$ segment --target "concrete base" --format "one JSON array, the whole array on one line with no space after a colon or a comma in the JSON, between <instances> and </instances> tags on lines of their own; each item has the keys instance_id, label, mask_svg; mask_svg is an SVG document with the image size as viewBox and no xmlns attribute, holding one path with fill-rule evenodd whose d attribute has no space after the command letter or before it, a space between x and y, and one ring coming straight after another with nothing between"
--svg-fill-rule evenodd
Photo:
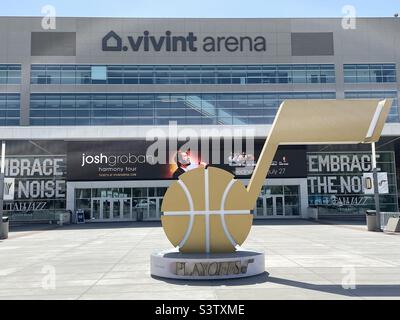
<instances>
[{"instance_id":1,"label":"concrete base","mask_svg":"<svg viewBox=\"0 0 400 320\"><path fill-rule=\"evenodd\" d=\"M400 232L400 218L398 217L390 217L386 226L385 232Z\"/></svg>"},{"instance_id":2,"label":"concrete base","mask_svg":"<svg viewBox=\"0 0 400 320\"><path fill-rule=\"evenodd\" d=\"M238 278L248 277L260 274L265 271L265 258L264 253L240 249L234 253L220 254L188 254L180 253L177 248L160 252L156 252L151 255L151 274L154 276L176 279L203 280L214 280Z\"/></svg>"}]
</instances>

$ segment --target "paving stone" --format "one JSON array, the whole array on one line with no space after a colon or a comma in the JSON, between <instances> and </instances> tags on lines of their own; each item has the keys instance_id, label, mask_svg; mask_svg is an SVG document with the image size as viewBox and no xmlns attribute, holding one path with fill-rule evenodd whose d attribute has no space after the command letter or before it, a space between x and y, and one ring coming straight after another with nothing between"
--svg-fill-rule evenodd
<instances>
[{"instance_id":1,"label":"paving stone","mask_svg":"<svg viewBox=\"0 0 400 320\"><path fill-rule=\"evenodd\" d=\"M68 226L20 232L11 229L9 240L0 241L0 299L178 299L331 299L400 299L400 236L368 232L364 226L348 224L322 224L302 220L288 221L262 221L253 227L244 247L261 250L266 253L266 273L255 277L222 281L186 281L155 278L150 276L150 254L154 251L171 247L160 226L143 226L139 229L135 223L99 225L92 224ZM343 285L354 284L354 289L346 289ZM54 280L54 288L45 287Z\"/></svg>"}]
</instances>

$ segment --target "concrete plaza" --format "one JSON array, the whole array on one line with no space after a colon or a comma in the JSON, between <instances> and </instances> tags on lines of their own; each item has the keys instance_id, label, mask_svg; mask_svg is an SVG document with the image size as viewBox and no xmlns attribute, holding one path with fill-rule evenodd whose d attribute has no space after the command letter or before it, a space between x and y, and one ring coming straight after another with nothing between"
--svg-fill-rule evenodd
<instances>
[{"instance_id":1,"label":"concrete plaza","mask_svg":"<svg viewBox=\"0 0 400 320\"><path fill-rule=\"evenodd\" d=\"M244 247L266 251L266 273L252 278L213 282L209 281L194 282L166 280L152 278L149 271L150 255L153 250L171 248L159 223L91 224L56 227L26 227L13 229L8 240L0 242L0 299L211 299L374 299L379 298L400 299L400 235L367 232L365 226L355 223L328 224L301 220L284 221L277 220L256 223Z\"/></svg>"}]
</instances>

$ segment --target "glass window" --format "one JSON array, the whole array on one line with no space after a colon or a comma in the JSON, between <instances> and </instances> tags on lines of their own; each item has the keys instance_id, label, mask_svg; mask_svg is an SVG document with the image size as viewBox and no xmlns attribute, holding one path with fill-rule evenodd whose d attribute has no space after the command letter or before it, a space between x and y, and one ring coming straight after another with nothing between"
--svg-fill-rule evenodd
<instances>
[{"instance_id":1,"label":"glass window","mask_svg":"<svg viewBox=\"0 0 400 320\"><path fill-rule=\"evenodd\" d=\"M76 98L76 108L79 109L90 109L91 105L91 96L89 95L77 95Z\"/></svg>"},{"instance_id":2,"label":"glass window","mask_svg":"<svg viewBox=\"0 0 400 320\"><path fill-rule=\"evenodd\" d=\"M267 188L267 193L268 195L268 191L269 189L269 193L275 195L279 195L283 194L283 186L270 186L268 187Z\"/></svg>"},{"instance_id":3,"label":"glass window","mask_svg":"<svg viewBox=\"0 0 400 320\"><path fill-rule=\"evenodd\" d=\"M60 121L59 117L55 118L50 118L50 116L49 115L45 115L47 116L45 120L45 125L48 126L56 126L60 125Z\"/></svg>"},{"instance_id":4,"label":"glass window","mask_svg":"<svg viewBox=\"0 0 400 320\"><path fill-rule=\"evenodd\" d=\"M91 110L91 117L97 118L98 117L104 117L104 119L107 115L107 109L94 109L96 110Z\"/></svg>"},{"instance_id":5,"label":"glass window","mask_svg":"<svg viewBox=\"0 0 400 320\"><path fill-rule=\"evenodd\" d=\"M132 197L136 198L147 197L148 195L148 188L133 188L132 191Z\"/></svg>"},{"instance_id":6,"label":"glass window","mask_svg":"<svg viewBox=\"0 0 400 320\"><path fill-rule=\"evenodd\" d=\"M75 95L61 95L60 98L60 107L63 108L70 108L75 109L75 101L76 103Z\"/></svg>"},{"instance_id":7,"label":"glass window","mask_svg":"<svg viewBox=\"0 0 400 320\"><path fill-rule=\"evenodd\" d=\"M122 95L107 95L107 108L120 109L124 108L123 107L123 100Z\"/></svg>"},{"instance_id":8,"label":"glass window","mask_svg":"<svg viewBox=\"0 0 400 320\"><path fill-rule=\"evenodd\" d=\"M33 126L41 126L45 125L45 118L35 118L31 116L30 120L30 124ZM1 117L0 119L1 121Z\"/></svg>"},{"instance_id":9,"label":"glass window","mask_svg":"<svg viewBox=\"0 0 400 320\"><path fill-rule=\"evenodd\" d=\"M36 84L133 84L218 84L223 84L296 83L335 83L335 69L333 64L278 64L274 65L111 65L105 66L91 65L31 65L31 83ZM8 81L13 83L20 80L20 70L8 69L2 68L0 72L0 83ZM393 80L394 67L382 65L376 73L377 81L388 82Z\"/></svg>"},{"instance_id":10,"label":"glass window","mask_svg":"<svg viewBox=\"0 0 400 320\"><path fill-rule=\"evenodd\" d=\"M71 109L73 110L61 110L60 113L60 117L63 118L74 117L76 116L76 112L75 109Z\"/></svg>"},{"instance_id":11,"label":"glass window","mask_svg":"<svg viewBox=\"0 0 400 320\"><path fill-rule=\"evenodd\" d=\"M306 66L304 65L293 66L292 77L292 82L295 83L306 83L307 81L307 77Z\"/></svg>"},{"instance_id":12,"label":"glass window","mask_svg":"<svg viewBox=\"0 0 400 320\"><path fill-rule=\"evenodd\" d=\"M82 126L90 125L90 118L78 118L79 115L77 111L77 118L75 120L75 125Z\"/></svg>"},{"instance_id":13,"label":"glass window","mask_svg":"<svg viewBox=\"0 0 400 320\"><path fill-rule=\"evenodd\" d=\"M387 119L387 122L398 122L400 121L400 117L398 107L397 91L348 91L346 92L345 93L345 98L352 99L361 99L376 98L380 99L391 98L393 99L392 107L391 107L389 115Z\"/></svg>"},{"instance_id":14,"label":"glass window","mask_svg":"<svg viewBox=\"0 0 400 320\"><path fill-rule=\"evenodd\" d=\"M298 196L299 194L299 186L284 186L284 192L285 196L288 195L294 195Z\"/></svg>"},{"instance_id":15,"label":"glass window","mask_svg":"<svg viewBox=\"0 0 400 320\"><path fill-rule=\"evenodd\" d=\"M92 96L92 108L97 109L106 108L107 106L107 96L105 95L96 95Z\"/></svg>"},{"instance_id":16,"label":"glass window","mask_svg":"<svg viewBox=\"0 0 400 320\"><path fill-rule=\"evenodd\" d=\"M20 84L21 80L21 67L20 65L8 64L0 64L0 84Z\"/></svg>"},{"instance_id":17,"label":"glass window","mask_svg":"<svg viewBox=\"0 0 400 320\"><path fill-rule=\"evenodd\" d=\"M76 73L76 83L79 84L91 84L91 67L89 66L77 66Z\"/></svg>"},{"instance_id":18,"label":"glass window","mask_svg":"<svg viewBox=\"0 0 400 320\"><path fill-rule=\"evenodd\" d=\"M32 126L43 122L36 120L40 117L47 119L44 123L55 123L81 125L138 125L166 124L170 121L176 121L183 124L270 124L273 120L280 103L286 99L330 99L335 98L335 92L302 92L250 93L208 93L204 94L200 93L173 94L165 93L141 94L31 94L31 114ZM0 100L0 109L14 109L19 112L19 95L9 95L7 99ZM389 97L395 97L397 92L375 92L374 97L384 96ZM368 97L371 93L359 92L355 94L351 93L351 97ZM398 110L393 108L391 115L396 116ZM16 116L16 112L8 114L8 118ZM394 103L397 109L397 98Z\"/></svg>"},{"instance_id":19,"label":"glass window","mask_svg":"<svg viewBox=\"0 0 400 320\"><path fill-rule=\"evenodd\" d=\"M45 110L31 110L30 113L31 118L34 117L45 117ZM1 114L0 117L1 119Z\"/></svg>"},{"instance_id":20,"label":"glass window","mask_svg":"<svg viewBox=\"0 0 400 320\"><path fill-rule=\"evenodd\" d=\"M92 197L95 198L107 197L107 193L108 189L104 189L96 188L97 189L92 189Z\"/></svg>"},{"instance_id":21,"label":"glass window","mask_svg":"<svg viewBox=\"0 0 400 320\"><path fill-rule=\"evenodd\" d=\"M62 117L60 120L60 125L65 126L74 126L75 124L75 117L71 118Z\"/></svg>"},{"instance_id":22,"label":"glass window","mask_svg":"<svg viewBox=\"0 0 400 320\"><path fill-rule=\"evenodd\" d=\"M104 83L107 79L107 67L105 66L92 66L91 69L91 77L92 81L104 81Z\"/></svg>"},{"instance_id":23,"label":"glass window","mask_svg":"<svg viewBox=\"0 0 400 320\"><path fill-rule=\"evenodd\" d=\"M61 84L75 84L76 78L75 66L61 66Z\"/></svg>"},{"instance_id":24,"label":"glass window","mask_svg":"<svg viewBox=\"0 0 400 320\"><path fill-rule=\"evenodd\" d=\"M19 125L20 114L19 107L20 101L19 94L0 94L0 126L12 126Z\"/></svg>"},{"instance_id":25,"label":"glass window","mask_svg":"<svg viewBox=\"0 0 400 320\"><path fill-rule=\"evenodd\" d=\"M20 124L19 117L17 118L7 118L5 122L5 126L18 126Z\"/></svg>"},{"instance_id":26,"label":"glass window","mask_svg":"<svg viewBox=\"0 0 400 320\"><path fill-rule=\"evenodd\" d=\"M59 65L48 65L46 68L46 82L44 83L51 84L60 84L61 78L60 80L61 72L60 68L61 69Z\"/></svg>"},{"instance_id":27,"label":"glass window","mask_svg":"<svg viewBox=\"0 0 400 320\"><path fill-rule=\"evenodd\" d=\"M108 109L107 112L107 117L118 117L122 118L123 116L123 110L121 109L112 110ZM117 120L114 120L114 124L115 122Z\"/></svg>"},{"instance_id":28,"label":"glass window","mask_svg":"<svg viewBox=\"0 0 400 320\"><path fill-rule=\"evenodd\" d=\"M86 109L77 109L76 112L76 117L89 117L90 115L90 110L88 109L84 110Z\"/></svg>"},{"instance_id":29,"label":"glass window","mask_svg":"<svg viewBox=\"0 0 400 320\"><path fill-rule=\"evenodd\" d=\"M366 83L370 82L370 71L368 67L368 66L363 65L359 65L356 71L357 81L359 83Z\"/></svg>"},{"instance_id":30,"label":"glass window","mask_svg":"<svg viewBox=\"0 0 400 320\"><path fill-rule=\"evenodd\" d=\"M136 117L131 117L125 116L123 119L124 125L138 125L139 123L139 121L136 115Z\"/></svg>"},{"instance_id":31,"label":"glass window","mask_svg":"<svg viewBox=\"0 0 400 320\"><path fill-rule=\"evenodd\" d=\"M396 82L396 64L344 64L344 77L345 83L375 83L392 82Z\"/></svg>"}]
</instances>

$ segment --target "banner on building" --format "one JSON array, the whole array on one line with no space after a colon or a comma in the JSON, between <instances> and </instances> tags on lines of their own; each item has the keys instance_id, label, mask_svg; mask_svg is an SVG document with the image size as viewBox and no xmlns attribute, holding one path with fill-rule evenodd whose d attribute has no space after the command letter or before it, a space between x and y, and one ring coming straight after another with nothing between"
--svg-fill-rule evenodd
<instances>
[{"instance_id":1,"label":"banner on building","mask_svg":"<svg viewBox=\"0 0 400 320\"><path fill-rule=\"evenodd\" d=\"M379 194L388 194L389 192L389 188L388 177L387 172L379 172L378 174L377 172L378 184L378 190ZM364 194L367 195L373 195L374 193L374 180L373 173L364 173L363 176L363 186Z\"/></svg>"},{"instance_id":2,"label":"banner on building","mask_svg":"<svg viewBox=\"0 0 400 320\"><path fill-rule=\"evenodd\" d=\"M9 201L14 200L15 184L15 179L13 178L5 178L4 181L4 198L3 196L4 201Z\"/></svg>"},{"instance_id":3,"label":"banner on building","mask_svg":"<svg viewBox=\"0 0 400 320\"><path fill-rule=\"evenodd\" d=\"M309 204L314 205L321 206L336 210L349 210L349 212L363 212L360 208L368 208L374 205L372 177L372 153L359 151L337 152L311 152L307 153L307 159ZM380 176L380 189L382 210L389 211L397 211L398 207L397 202L396 177L394 156L393 152L385 151L377 153L377 164Z\"/></svg>"},{"instance_id":4,"label":"banner on building","mask_svg":"<svg viewBox=\"0 0 400 320\"><path fill-rule=\"evenodd\" d=\"M66 186L65 175L66 175L65 156L51 156L33 155L31 156L14 156L6 158L5 182L5 210L12 213L28 213L46 210L65 209Z\"/></svg>"},{"instance_id":5,"label":"banner on building","mask_svg":"<svg viewBox=\"0 0 400 320\"><path fill-rule=\"evenodd\" d=\"M250 152L245 147L238 150L228 148L223 142L217 144L213 141L199 141L195 148L183 142L177 143L174 149L168 141L159 141L131 140L133 141L73 142L68 143L67 160L67 181L145 180L167 180L176 179L185 172L201 166L215 166L231 172L237 178L249 179L253 172L264 141L255 141L254 146ZM299 146L283 146L278 149L268 174L268 178L306 178L306 156L305 147Z\"/></svg>"}]
</instances>

